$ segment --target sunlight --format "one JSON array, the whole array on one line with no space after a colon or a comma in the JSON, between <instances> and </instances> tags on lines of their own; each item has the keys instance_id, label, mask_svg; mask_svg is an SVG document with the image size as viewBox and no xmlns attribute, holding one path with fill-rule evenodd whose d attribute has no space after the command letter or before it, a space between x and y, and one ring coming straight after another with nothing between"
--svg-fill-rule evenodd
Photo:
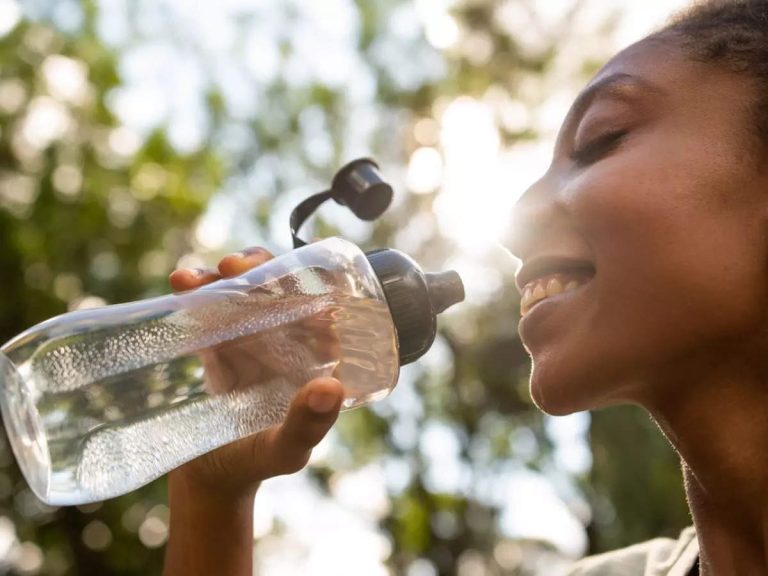
<instances>
[{"instance_id":1,"label":"sunlight","mask_svg":"<svg viewBox=\"0 0 768 576\"><path fill-rule=\"evenodd\" d=\"M501 220L498 216L499 188L499 162L500 138L490 106L480 101L467 97L459 97L446 107L441 119L441 140L444 156L444 176L443 187L435 203L440 229L446 237L454 239L461 248L470 252L484 249L493 244L499 236Z\"/></svg>"},{"instance_id":2,"label":"sunlight","mask_svg":"<svg viewBox=\"0 0 768 576\"><path fill-rule=\"evenodd\" d=\"M453 2L449 0L416 0L415 5L416 11L424 28L424 33L428 42L434 47L440 50L449 49L457 43L461 35L461 31L456 21L449 12Z\"/></svg>"},{"instance_id":3,"label":"sunlight","mask_svg":"<svg viewBox=\"0 0 768 576\"><path fill-rule=\"evenodd\" d=\"M442 49L446 49L452 47L459 40L460 30L455 20L448 14L442 13L428 20L425 26L425 32L427 39L435 48Z\"/></svg>"},{"instance_id":4,"label":"sunlight","mask_svg":"<svg viewBox=\"0 0 768 576\"><path fill-rule=\"evenodd\" d=\"M76 105L82 105L88 97L89 88L87 78L88 71L85 64L70 58L57 55L51 55L46 58L42 64L42 72L50 94L56 99Z\"/></svg>"},{"instance_id":5,"label":"sunlight","mask_svg":"<svg viewBox=\"0 0 768 576\"><path fill-rule=\"evenodd\" d=\"M15 28L21 17L21 11L18 4L15 0L0 0L0 36L3 36Z\"/></svg>"},{"instance_id":6,"label":"sunlight","mask_svg":"<svg viewBox=\"0 0 768 576\"><path fill-rule=\"evenodd\" d=\"M27 115L24 119L21 132L26 142L38 150L42 150L49 146L52 142L61 138L72 125L72 118L66 107L52 98L44 96L38 96L30 103Z\"/></svg>"},{"instance_id":7,"label":"sunlight","mask_svg":"<svg viewBox=\"0 0 768 576\"><path fill-rule=\"evenodd\" d=\"M427 193L433 191L441 184L443 168L443 160L439 151L432 147L422 147L415 150L412 154L409 162L406 180L409 189L416 193Z\"/></svg>"},{"instance_id":8,"label":"sunlight","mask_svg":"<svg viewBox=\"0 0 768 576\"><path fill-rule=\"evenodd\" d=\"M487 103L461 96L448 106L441 118L441 142L444 153L443 186L435 203L435 210L441 230L445 236L454 240L462 252L477 255L487 255L502 245L507 234L511 210L516 199L545 172L551 156L552 141L548 138L520 144L502 149L493 109ZM409 182L415 192L419 191L413 184L427 182L428 176L420 171L437 170L437 162L419 149L412 158L409 173L419 171Z\"/></svg>"},{"instance_id":9,"label":"sunlight","mask_svg":"<svg viewBox=\"0 0 768 576\"><path fill-rule=\"evenodd\" d=\"M512 99L498 105L462 96L452 101L436 119L439 123L441 149L417 149L411 157L408 172L408 185L416 193L430 191L440 179L442 186L435 202L435 211L442 234L456 241L460 251L473 256L485 256L504 244L512 206L517 198L545 172L550 161L557 129L580 86L564 78L562 83L549 92L537 106L534 117L530 119L526 103ZM621 3L625 12L611 43L618 49L635 41L663 23L670 13L688 4L687 0L654 1L641 4ZM498 125L518 129L525 123L536 128L541 135L536 139L507 147L501 145ZM585 19L596 22L611 9L616 10L616 3L600 0L587 4ZM553 23L564 14L569 3L556 2L538 15ZM424 0L420 5L422 14L445 15L447 2ZM513 16L502 11L499 16L503 22ZM516 11L514 20L519 24L520 16Z\"/></svg>"}]
</instances>

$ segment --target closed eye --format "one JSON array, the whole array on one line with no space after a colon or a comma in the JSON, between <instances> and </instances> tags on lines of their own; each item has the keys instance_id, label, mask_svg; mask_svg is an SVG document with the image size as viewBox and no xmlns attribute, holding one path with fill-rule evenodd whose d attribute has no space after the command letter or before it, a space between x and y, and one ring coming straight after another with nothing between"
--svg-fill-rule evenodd
<instances>
[{"instance_id":1,"label":"closed eye","mask_svg":"<svg viewBox=\"0 0 768 576\"><path fill-rule=\"evenodd\" d=\"M620 144L623 137L627 134L627 130L616 130L618 131L609 132L590 140L587 144L572 151L570 155L571 160L580 166L584 166L594 163L613 150Z\"/></svg>"}]
</instances>

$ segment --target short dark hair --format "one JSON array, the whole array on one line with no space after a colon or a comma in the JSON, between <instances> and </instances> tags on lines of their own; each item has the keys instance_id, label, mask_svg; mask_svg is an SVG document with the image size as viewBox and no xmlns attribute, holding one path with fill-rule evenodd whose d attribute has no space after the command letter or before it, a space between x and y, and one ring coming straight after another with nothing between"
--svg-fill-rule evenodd
<instances>
[{"instance_id":1,"label":"short dark hair","mask_svg":"<svg viewBox=\"0 0 768 576\"><path fill-rule=\"evenodd\" d=\"M698 61L720 65L733 72L750 76L755 80L758 92L754 110L757 134L764 144L768 146L768 0L705 0L693 4L673 17L667 25L652 36L661 39L671 38L679 41L690 57Z\"/></svg>"}]
</instances>

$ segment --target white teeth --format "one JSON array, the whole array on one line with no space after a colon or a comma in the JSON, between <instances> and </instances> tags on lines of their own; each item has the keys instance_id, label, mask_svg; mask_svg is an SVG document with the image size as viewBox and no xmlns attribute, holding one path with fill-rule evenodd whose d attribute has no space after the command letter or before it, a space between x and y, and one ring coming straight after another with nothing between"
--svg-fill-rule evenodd
<instances>
[{"instance_id":1,"label":"white teeth","mask_svg":"<svg viewBox=\"0 0 768 576\"><path fill-rule=\"evenodd\" d=\"M564 291L564 287L561 281L556 277L554 277L547 282L546 289L546 295L549 297L557 295Z\"/></svg>"},{"instance_id":2,"label":"white teeth","mask_svg":"<svg viewBox=\"0 0 768 576\"><path fill-rule=\"evenodd\" d=\"M564 286L562 279L557 276L552 276L548 278L541 278L528 284L524 287L520 303L521 316L526 315L535 304L547 298L556 296L573 290L586 283L587 279L571 279Z\"/></svg>"},{"instance_id":3,"label":"white teeth","mask_svg":"<svg viewBox=\"0 0 768 576\"><path fill-rule=\"evenodd\" d=\"M532 289L530 285L526 285L524 289L521 299L521 301L530 301L532 296Z\"/></svg>"}]
</instances>

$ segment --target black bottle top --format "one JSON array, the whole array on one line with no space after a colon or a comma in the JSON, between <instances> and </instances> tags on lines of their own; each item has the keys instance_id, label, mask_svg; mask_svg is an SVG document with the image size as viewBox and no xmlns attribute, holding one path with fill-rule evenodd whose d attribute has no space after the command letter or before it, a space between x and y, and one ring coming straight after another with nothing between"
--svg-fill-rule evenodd
<instances>
[{"instance_id":1,"label":"black bottle top","mask_svg":"<svg viewBox=\"0 0 768 576\"><path fill-rule=\"evenodd\" d=\"M436 315L453 305L464 300L465 296L463 284L458 274L454 270L440 273L424 273L416 262L402 252L392 249L381 249L365 253L383 288L398 337L400 364L404 365L414 361L426 353L433 343L436 333Z\"/></svg>"}]
</instances>

